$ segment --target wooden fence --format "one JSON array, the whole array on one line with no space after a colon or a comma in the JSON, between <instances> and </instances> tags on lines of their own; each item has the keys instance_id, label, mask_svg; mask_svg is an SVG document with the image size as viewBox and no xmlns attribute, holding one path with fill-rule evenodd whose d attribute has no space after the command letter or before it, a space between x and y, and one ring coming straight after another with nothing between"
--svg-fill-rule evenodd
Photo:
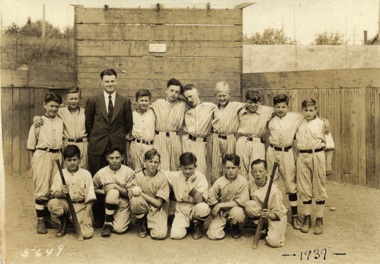
<instances>
[{"instance_id":1,"label":"wooden fence","mask_svg":"<svg viewBox=\"0 0 380 264\"><path fill-rule=\"evenodd\" d=\"M329 119L336 147L333 162L334 172L330 180L352 184L380 188L380 87L380 69L361 69L357 70L338 70L291 72L261 73L252 73L242 74L243 95L247 89L259 90L262 96L264 105L273 105L272 101L275 94L284 93L290 96L290 106L293 111L300 111L301 102L305 99L312 97L318 101L319 112L321 116Z\"/></svg>"}]
</instances>

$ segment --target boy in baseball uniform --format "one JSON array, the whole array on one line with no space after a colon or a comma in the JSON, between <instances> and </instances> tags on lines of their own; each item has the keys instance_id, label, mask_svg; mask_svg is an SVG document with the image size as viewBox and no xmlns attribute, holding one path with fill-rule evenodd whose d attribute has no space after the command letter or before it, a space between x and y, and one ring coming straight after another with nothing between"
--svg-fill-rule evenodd
<instances>
[{"instance_id":1,"label":"boy in baseball uniform","mask_svg":"<svg viewBox=\"0 0 380 264\"><path fill-rule=\"evenodd\" d=\"M63 123L61 119L57 117L59 107L62 102L62 98L57 94L49 92L45 94L43 106L45 110L45 114L42 117L43 121L43 125L37 128L33 124L30 128L27 143L27 148L32 154L33 182L34 187L35 207L37 218L37 234L46 234L47 232L46 228L52 228L56 224L52 221L47 207L47 203L50 197L50 189L53 177L58 172L55 160L61 160L61 150L63 145L62 141Z\"/></svg>"},{"instance_id":2,"label":"boy in baseball uniform","mask_svg":"<svg viewBox=\"0 0 380 264\"><path fill-rule=\"evenodd\" d=\"M270 120L274 110L272 107L261 105L261 95L256 91L247 91L245 96L246 104L244 108L240 111L238 116L239 120L239 126L237 132L238 137L236 148L236 153L241 159L241 174L246 177L248 181L251 180L250 167L253 160L260 159L265 159L266 149L263 138L266 131L266 123Z\"/></svg>"},{"instance_id":3,"label":"boy in baseball uniform","mask_svg":"<svg viewBox=\"0 0 380 264\"><path fill-rule=\"evenodd\" d=\"M250 200L245 203L245 210L246 214L249 218L258 219L260 216L266 220L267 231L266 242L272 247L280 247L284 246L285 240L285 235L287 223L287 210L282 201L282 194L275 184L272 186L268 202L268 209L261 209L265 199L269 184L269 180L267 176L267 165L265 161L259 159L252 162L251 175L252 173L253 179L248 184L249 188Z\"/></svg>"},{"instance_id":4,"label":"boy in baseball uniform","mask_svg":"<svg viewBox=\"0 0 380 264\"><path fill-rule=\"evenodd\" d=\"M128 135L130 142L126 142L130 146L125 149L129 149L128 154L131 164L131 168L136 171L143 169L144 159L144 155L146 151L152 149L155 135L155 115L152 109L149 107L151 99L151 92L146 89L139 89L136 93L136 97L137 109L132 113L133 117L133 124L131 132Z\"/></svg>"},{"instance_id":5,"label":"boy in baseball uniform","mask_svg":"<svg viewBox=\"0 0 380 264\"><path fill-rule=\"evenodd\" d=\"M239 171L240 159L236 154L226 154L223 159L223 164L225 175L217 179L209 191L208 203L212 209L211 212L211 221L207 233L208 237L212 240L223 239L225 235L224 229L228 220L232 225L232 237L237 239L241 236L239 224L244 222L245 218L245 214L243 209L246 202L249 198L248 187L246 178L243 176L238 174Z\"/></svg>"},{"instance_id":6,"label":"boy in baseball uniform","mask_svg":"<svg viewBox=\"0 0 380 264\"><path fill-rule=\"evenodd\" d=\"M182 152L182 146L180 138L178 134L181 129L182 129L184 121L184 115L187 107L185 102L179 99L182 87L181 81L173 78L168 81L166 91L165 89L166 99L159 99L152 103L151 107L153 110L156 117L155 129L154 148L160 153L162 158L160 166L160 169L167 170L177 171L179 167L178 160Z\"/></svg>"},{"instance_id":7,"label":"boy in baseball uniform","mask_svg":"<svg viewBox=\"0 0 380 264\"><path fill-rule=\"evenodd\" d=\"M212 167L211 180L212 185L223 173L222 158L228 153L235 153L236 141L235 133L237 132L239 125L238 112L243 108L244 104L239 102L234 102L230 101L231 92L228 83L221 81L216 84L215 91L215 95L218 101L218 104L214 111L214 116L212 120L212 130L213 132L211 138Z\"/></svg>"},{"instance_id":8,"label":"boy in baseball uniform","mask_svg":"<svg viewBox=\"0 0 380 264\"><path fill-rule=\"evenodd\" d=\"M131 216L130 211L128 191L131 186L131 184L133 177L133 170L130 168L122 164L123 158L123 151L121 147L117 145L113 145L106 150L106 158L109 164L109 165L99 170L93 178L95 192L105 196L105 221L101 235L103 237L108 237L111 235L111 231L118 233L122 233L126 231L129 225Z\"/></svg>"},{"instance_id":9,"label":"boy in baseball uniform","mask_svg":"<svg viewBox=\"0 0 380 264\"><path fill-rule=\"evenodd\" d=\"M294 154L292 147L296 132L304 118L302 114L293 112L288 112L289 106L289 99L287 95L283 94L278 94L273 99L275 115L267 124L269 134L269 138L268 138L270 145L267 150L266 160L268 164L268 170L271 171L275 162L279 163L279 167L275 174L274 183L277 183L280 175L283 178L288 196L292 215L292 220L291 222L294 229L298 230L302 227L298 218L296 178Z\"/></svg>"},{"instance_id":10,"label":"boy in baseball uniform","mask_svg":"<svg viewBox=\"0 0 380 264\"><path fill-rule=\"evenodd\" d=\"M326 159L325 154L327 127L325 121L317 116L317 107L316 100L310 98L302 101L302 111L304 118L296 133L297 145L299 152L297 160L297 187L300 197L303 202L304 212L305 217L301 229L302 233L308 233L311 226L311 215L312 199L316 200L316 219L314 233L315 235L319 235L323 233L323 216L326 197L327 199L326 186Z\"/></svg>"},{"instance_id":11,"label":"boy in baseball uniform","mask_svg":"<svg viewBox=\"0 0 380 264\"><path fill-rule=\"evenodd\" d=\"M138 236L142 238L146 237L149 229L150 236L155 239L165 239L168 231L167 218L168 217L166 208L169 197L169 187L168 182L164 173L158 169L160 162L160 155L155 148L146 152L144 156L144 168L141 170L135 173L132 190L131 201L131 211L136 216L136 220L139 229Z\"/></svg>"},{"instance_id":12,"label":"boy in baseball uniform","mask_svg":"<svg viewBox=\"0 0 380 264\"><path fill-rule=\"evenodd\" d=\"M78 220L84 238L90 238L93 236L92 207L96 200L92 176L89 171L80 168L80 150L78 146L74 145L67 145L63 151L63 157L66 168L62 170L65 179L66 185L62 185L62 180L59 171L55 176L50 190L52 198L48 203L48 210L60 220L61 224L57 233L56 234L57 237L65 236L70 214L68 203L65 196L70 195Z\"/></svg>"},{"instance_id":13,"label":"boy in baseball uniform","mask_svg":"<svg viewBox=\"0 0 380 264\"><path fill-rule=\"evenodd\" d=\"M195 170L197 166L197 158L193 153L185 152L179 158L181 171L172 172L165 172L170 186L174 192L177 201L175 215L171 229L170 238L175 239L183 239L187 233L187 229L193 221L195 231L193 234L193 239L200 239L203 235L203 226L204 222L210 213L210 208L206 202L208 198L208 183L206 177L200 172Z\"/></svg>"},{"instance_id":14,"label":"boy in baseball uniform","mask_svg":"<svg viewBox=\"0 0 380 264\"><path fill-rule=\"evenodd\" d=\"M189 84L183 87L182 92L183 96L188 100L192 107L186 111L184 121L184 130L186 134L182 136L183 152L190 152L194 153L197 158L198 162L198 166L197 170L206 176L207 169L206 158L206 148L207 138L210 134L212 125L212 121L214 114L214 110L217 108L215 104L208 102L202 102L199 97L199 93L197 88L193 84ZM210 181L212 179L207 179Z\"/></svg>"}]
</instances>

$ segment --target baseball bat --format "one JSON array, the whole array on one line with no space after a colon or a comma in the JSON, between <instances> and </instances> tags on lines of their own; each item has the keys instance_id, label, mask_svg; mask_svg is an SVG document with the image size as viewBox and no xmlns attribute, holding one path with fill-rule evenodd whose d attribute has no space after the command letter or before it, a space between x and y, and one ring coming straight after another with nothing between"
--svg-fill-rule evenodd
<instances>
[{"instance_id":1,"label":"baseball bat","mask_svg":"<svg viewBox=\"0 0 380 264\"><path fill-rule=\"evenodd\" d=\"M270 177L270 181L269 182L268 187L264 201L262 207L262 209L267 209L268 207L268 203L271 190L274 178L274 175L278 166L278 164L276 161L273 166L272 172ZM253 249L257 249L258 248L258 244L261 236L261 232L263 227L264 221L265 219L260 216L255 234L252 247Z\"/></svg>"},{"instance_id":2,"label":"baseball bat","mask_svg":"<svg viewBox=\"0 0 380 264\"><path fill-rule=\"evenodd\" d=\"M84 239L81 230L75 209L74 207L69 193L65 195L65 196L69 206L70 215L72 216L73 223L77 237L78 240L81 241ZM56 161L63 185L66 185L66 183L59 160L56 160Z\"/></svg>"}]
</instances>

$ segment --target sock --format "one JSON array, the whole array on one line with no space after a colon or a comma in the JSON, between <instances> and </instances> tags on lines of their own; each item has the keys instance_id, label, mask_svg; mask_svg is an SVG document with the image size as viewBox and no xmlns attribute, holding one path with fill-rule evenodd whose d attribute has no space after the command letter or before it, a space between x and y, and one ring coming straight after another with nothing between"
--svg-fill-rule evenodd
<instances>
[{"instance_id":1,"label":"sock","mask_svg":"<svg viewBox=\"0 0 380 264\"><path fill-rule=\"evenodd\" d=\"M316 217L318 218L322 218L324 213L325 203L324 199L323 201L316 201L317 208Z\"/></svg>"},{"instance_id":2,"label":"sock","mask_svg":"<svg viewBox=\"0 0 380 264\"><path fill-rule=\"evenodd\" d=\"M289 199L289 203L291 207L292 215L295 216L293 215L298 215L298 211L297 204L298 206L297 199L297 194L295 193L288 195Z\"/></svg>"},{"instance_id":3,"label":"sock","mask_svg":"<svg viewBox=\"0 0 380 264\"><path fill-rule=\"evenodd\" d=\"M303 202L304 208L304 212L305 216L309 216L311 214L312 200L308 200L310 201L305 201Z\"/></svg>"},{"instance_id":4,"label":"sock","mask_svg":"<svg viewBox=\"0 0 380 264\"><path fill-rule=\"evenodd\" d=\"M106 206L106 208L105 212L106 210L105 222L109 224L113 222L114 218L113 216L117 207L117 205L116 204L112 204L106 203L105 208Z\"/></svg>"},{"instance_id":5,"label":"sock","mask_svg":"<svg viewBox=\"0 0 380 264\"><path fill-rule=\"evenodd\" d=\"M36 214L38 219L43 219L45 216L45 201L41 200L37 200L36 198L35 202L35 206Z\"/></svg>"}]
</instances>

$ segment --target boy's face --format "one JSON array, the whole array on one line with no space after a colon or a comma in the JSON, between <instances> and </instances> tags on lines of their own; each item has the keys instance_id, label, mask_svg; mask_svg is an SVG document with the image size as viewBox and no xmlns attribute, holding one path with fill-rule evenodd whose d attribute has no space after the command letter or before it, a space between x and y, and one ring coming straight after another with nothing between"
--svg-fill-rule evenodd
<instances>
[{"instance_id":1,"label":"boy's face","mask_svg":"<svg viewBox=\"0 0 380 264\"><path fill-rule=\"evenodd\" d=\"M196 166L195 164L189 164L191 165L181 166L180 167L185 177L188 178L193 175L194 175Z\"/></svg>"},{"instance_id":2,"label":"boy's face","mask_svg":"<svg viewBox=\"0 0 380 264\"><path fill-rule=\"evenodd\" d=\"M260 104L260 102L254 102L253 100L249 99L247 100L246 101L246 108L248 112L252 113L256 112Z\"/></svg>"},{"instance_id":3,"label":"boy's face","mask_svg":"<svg viewBox=\"0 0 380 264\"><path fill-rule=\"evenodd\" d=\"M256 185L260 186L264 186L266 179L267 171L265 168L263 163L260 163L253 166L252 169L251 173L255 181Z\"/></svg>"},{"instance_id":4,"label":"boy's face","mask_svg":"<svg viewBox=\"0 0 380 264\"><path fill-rule=\"evenodd\" d=\"M166 97L169 102L173 102L177 100L180 94L180 90L181 90L180 86L175 85L171 85L166 89L165 94L166 92Z\"/></svg>"},{"instance_id":5,"label":"boy's face","mask_svg":"<svg viewBox=\"0 0 380 264\"><path fill-rule=\"evenodd\" d=\"M59 103L58 103L54 101L51 101L47 103L44 103L45 115L50 118L54 118L57 114L59 107Z\"/></svg>"},{"instance_id":6,"label":"boy's face","mask_svg":"<svg viewBox=\"0 0 380 264\"><path fill-rule=\"evenodd\" d=\"M149 96L141 96L143 97L139 97L136 102L137 102L138 109L142 112L148 111L147 110L150 103L150 99Z\"/></svg>"},{"instance_id":7,"label":"boy's face","mask_svg":"<svg viewBox=\"0 0 380 264\"><path fill-rule=\"evenodd\" d=\"M192 106L194 106L198 105L200 101L199 97L199 93L197 89L193 88L195 89L188 90L184 92L184 96Z\"/></svg>"},{"instance_id":8,"label":"boy's face","mask_svg":"<svg viewBox=\"0 0 380 264\"><path fill-rule=\"evenodd\" d=\"M146 170L150 172L151 173L156 173L157 170L159 165L160 165L160 159L158 155L157 155L152 158L153 159L147 160L145 162L145 166Z\"/></svg>"},{"instance_id":9,"label":"boy's face","mask_svg":"<svg viewBox=\"0 0 380 264\"><path fill-rule=\"evenodd\" d=\"M80 158L76 155L77 156L67 158L65 159L64 160L65 163L68 171L70 172L74 172L78 170L80 161Z\"/></svg>"},{"instance_id":10,"label":"boy's face","mask_svg":"<svg viewBox=\"0 0 380 264\"><path fill-rule=\"evenodd\" d=\"M121 155L121 153L117 151L115 151L112 153L107 155L106 157L109 164L110 169L115 171L118 170L121 166L121 164L123 159L123 155Z\"/></svg>"},{"instance_id":11,"label":"boy's face","mask_svg":"<svg viewBox=\"0 0 380 264\"><path fill-rule=\"evenodd\" d=\"M79 104L81 97L79 93L68 93L66 97L66 102L68 106L69 109L77 109Z\"/></svg>"},{"instance_id":12,"label":"boy's face","mask_svg":"<svg viewBox=\"0 0 380 264\"><path fill-rule=\"evenodd\" d=\"M225 89L219 89L217 93L216 92L216 97L218 101L221 106L225 106L229 101L230 97L230 93L231 94L229 90Z\"/></svg>"},{"instance_id":13,"label":"boy's face","mask_svg":"<svg viewBox=\"0 0 380 264\"><path fill-rule=\"evenodd\" d=\"M306 120L308 121L312 120L316 117L317 113L317 107L315 106L309 106L307 107L302 109L302 111L304 115Z\"/></svg>"},{"instance_id":14,"label":"boy's face","mask_svg":"<svg viewBox=\"0 0 380 264\"><path fill-rule=\"evenodd\" d=\"M284 102L280 102L282 103L277 103L274 107L275 114L279 117L282 117L286 115L288 111L288 105Z\"/></svg>"},{"instance_id":15,"label":"boy's face","mask_svg":"<svg viewBox=\"0 0 380 264\"><path fill-rule=\"evenodd\" d=\"M104 75L102 80L101 81L101 85L106 93L111 94L115 92L116 91L117 79L115 75Z\"/></svg>"},{"instance_id":16,"label":"boy's face","mask_svg":"<svg viewBox=\"0 0 380 264\"><path fill-rule=\"evenodd\" d=\"M231 181L236 179L238 174L239 167L234 164L233 162L229 161L227 161L225 165L224 163L224 168L225 174L227 179Z\"/></svg>"}]
</instances>

